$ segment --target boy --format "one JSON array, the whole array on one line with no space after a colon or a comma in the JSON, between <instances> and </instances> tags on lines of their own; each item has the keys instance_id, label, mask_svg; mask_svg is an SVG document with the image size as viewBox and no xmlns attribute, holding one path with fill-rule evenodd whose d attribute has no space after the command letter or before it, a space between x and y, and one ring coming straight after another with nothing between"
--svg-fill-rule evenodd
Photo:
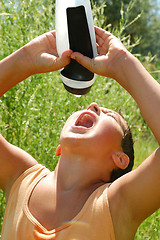
<instances>
[{"instance_id":1,"label":"boy","mask_svg":"<svg viewBox=\"0 0 160 240\"><path fill-rule=\"evenodd\" d=\"M60 155L60 159L53 173L41 165L27 153L16 147L11 145L1 136L0 141L0 186L6 192L7 206L2 233L2 239L31 239L67 239L92 240L102 239L130 240L134 238L137 229L141 222L160 207L160 179L159 175L160 167L160 152L159 148L150 156L135 170L123 176L110 184L112 173L120 169L127 169L130 163L129 155L123 150L122 142L128 129L126 123L120 115L109 109L99 107L96 103L91 103L86 110L74 113L66 122L60 136L60 144L57 148L56 155ZM96 27L95 29L98 49L98 56L94 59L90 59L79 53L74 53L70 50L65 51L61 57L57 56L55 40L55 31L43 35L35 39L7 58L0 62L0 94L2 95L13 86L31 75L42 72L55 71L67 65L71 57L97 74L115 79L120 84L130 93L137 103L145 119L159 143L160 139L159 121L160 117L159 107L160 103L160 86L150 75L136 58L126 50L120 41L110 33Z\"/></svg>"}]
</instances>

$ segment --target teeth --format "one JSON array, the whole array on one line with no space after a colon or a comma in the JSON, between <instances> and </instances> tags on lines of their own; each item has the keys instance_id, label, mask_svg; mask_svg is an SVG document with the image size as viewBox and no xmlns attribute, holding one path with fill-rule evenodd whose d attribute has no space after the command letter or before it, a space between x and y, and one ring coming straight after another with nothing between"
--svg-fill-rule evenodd
<instances>
[{"instance_id":1,"label":"teeth","mask_svg":"<svg viewBox=\"0 0 160 240\"><path fill-rule=\"evenodd\" d=\"M82 116L78 121L76 125L78 126L82 126L88 128L92 127L93 125L93 121L92 117L88 114L86 114Z\"/></svg>"}]
</instances>

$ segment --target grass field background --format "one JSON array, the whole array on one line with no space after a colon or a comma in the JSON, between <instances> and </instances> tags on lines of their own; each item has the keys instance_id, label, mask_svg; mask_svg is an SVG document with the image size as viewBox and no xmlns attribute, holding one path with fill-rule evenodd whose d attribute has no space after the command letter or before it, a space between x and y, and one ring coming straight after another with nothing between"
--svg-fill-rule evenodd
<instances>
[{"instance_id":1,"label":"grass field background","mask_svg":"<svg viewBox=\"0 0 160 240\"><path fill-rule=\"evenodd\" d=\"M90 92L86 95L78 98L70 94L64 89L59 72L54 73L40 74L31 77L16 86L4 95L0 101L0 132L9 142L23 149L32 155L38 161L46 166L53 171L59 158L54 155L59 142L60 133L66 119L75 111L86 108L92 101L97 102L100 106L104 106L121 112L131 127L135 143L135 168L158 146L148 127L143 119L139 110L136 104L129 94L123 89L113 80L98 76ZM49 1L36 0L34 1L15 1L9 2L1 0L0 5L0 59L2 59L28 42L35 37L55 28L54 15L54 5ZM160 213L158 210L140 226L137 232L135 239L157 240L160 239ZM159 63L150 63L151 57L145 58L144 56L143 61L144 65L150 70L156 79L160 79L159 68ZM2 224L5 208L5 199L2 190L0 193L0 232ZM122 26L118 29L114 29L114 33L122 39L122 37L128 49L133 50L128 37L123 35L121 30ZM104 19L97 18L98 14L102 9L97 9L93 8L95 23L98 24Z\"/></svg>"}]
</instances>

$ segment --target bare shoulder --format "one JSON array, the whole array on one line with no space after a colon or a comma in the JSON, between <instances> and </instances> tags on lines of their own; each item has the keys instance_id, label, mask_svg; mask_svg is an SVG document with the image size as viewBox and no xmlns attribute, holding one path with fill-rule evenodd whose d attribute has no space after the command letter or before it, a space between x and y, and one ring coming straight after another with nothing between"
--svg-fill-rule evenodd
<instances>
[{"instance_id":1,"label":"bare shoulder","mask_svg":"<svg viewBox=\"0 0 160 240\"><path fill-rule=\"evenodd\" d=\"M9 143L4 139L2 135L0 135L0 166L1 164L0 171L0 188L5 191L8 191L15 180L27 169L31 167L36 164L37 164L37 161L30 155L21 149Z\"/></svg>"},{"instance_id":2,"label":"bare shoulder","mask_svg":"<svg viewBox=\"0 0 160 240\"><path fill-rule=\"evenodd\" d=\"M125 175L110 185L108 192L109 204L115 230L117 236L120 236L117 234L121 233L122 239L134 239L134 235L138 227L141 223L143 221L148 217L160 207L160 193L159 189L160 183L160 148L159 148L154 152L135 170ZM132 236L126 237L127 234ZM124 236L122 235L124 231ZM116 239L121 239L120 237Z\"/></svg>"}]
</instances>

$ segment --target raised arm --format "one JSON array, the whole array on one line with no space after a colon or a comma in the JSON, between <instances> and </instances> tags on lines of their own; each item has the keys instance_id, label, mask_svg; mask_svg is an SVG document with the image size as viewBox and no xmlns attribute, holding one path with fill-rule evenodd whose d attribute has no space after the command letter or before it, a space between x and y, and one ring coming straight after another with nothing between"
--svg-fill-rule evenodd
<instances>
[{"instance_id":1,"label":"raised arm","mask_svg":"<svg viewBox=\"0 0 160 240\"><path fill-rule=\"evenodd\" d=\"M42 35L36 38L6 58L0 61L0 97L11 88L17 84L33 74L58 70L66 65L70 62L70 56L72 52L71 50L68 50L63 53L61 57L58 57L56 47L56 41L55 30ZM28 168L37 163L30 155L18 148L10 144L0 135L0 188L8 192L12 184L19 175Z\"/></svg>"},{"instance_id":2,"label":"raised arm","mask_svg":"<svg viewBox=\"0 0 160 240\"><path fill-rule=\"evenodd\" d=\"M130 93L137 103L145 120L149 126L160 146L160 90L160 86L158 82L151 76L137 59L131 54L127 52L124 57L120 62L119 65L119 72L122 72L116 80Z\"/></svg>"},{"instance_id":3,"label":"raised arm","mask_svg":"<svg viewBox=\"0 0 160 240\"><path fill-rule=\"evenodd\" d=\"M12 54L1 61L0 62L0 97L11 88L28 77L34 74L48 72L55 71L62 68L70 62L70 55L72 51L68 50L63 53L61 57L58 57L56 46L56 35L55 30L44 34L36 38Z\"/></svg>"},{"instance_id":4,"label":"raised arm","mask_svg":"<svg viewBox=\"0 0 160 240\"><path fill-rule=\"evenodd\" d=\"M75 59L91 71L103 76L113 78L124 88L130 93L137 103L141 111L144 118L148 124L160 145L160 130L159 126L160 112L160 86L152 77L146 70L142 65L132 54L128 52L118 38L117 38L110 33L102 29L95 27L98 49L98 57L91 59L86 57L79 53L74 53L70 56Z\"/></svg>"},{"instance_id":5,"label":"raised arm","mask_svg":"<svg viewBox=\"0 0 160 240\"><path fill-rule=\"evenodd\" d=\"M95 29L96 33L99 56L94 59L90 59L78 53L74 53L70 56L75 59L90 70L98 74L115 79L123 87L130 93L137 103L145 120L148 124L159 144L160 144L160 86L145 69L139 61L132 54L127 51L120 41L110 33L96 27ZM160 192L159 188L160 184L160 149L158 149L150 156L135 170L130 173L125 175L113 183L109 189L109 199L111 211L115 229L116 239L133 239L134 234L138 226L144 219L150 215L160 207Z\"/></svg>"}]
</instances>

